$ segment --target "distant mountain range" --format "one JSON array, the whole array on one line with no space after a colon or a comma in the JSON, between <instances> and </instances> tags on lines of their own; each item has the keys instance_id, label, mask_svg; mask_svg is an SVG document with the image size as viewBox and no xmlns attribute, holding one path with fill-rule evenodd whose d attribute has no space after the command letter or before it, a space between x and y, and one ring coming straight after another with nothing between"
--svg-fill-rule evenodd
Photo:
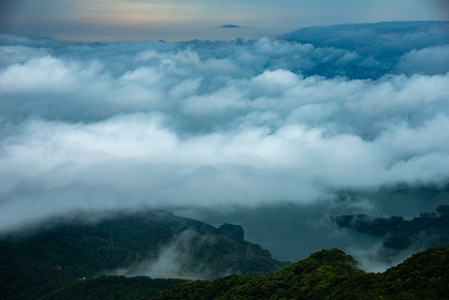
<instances>
[{"instance_id":1,"label":"distant mountain range","mask_svg":"<svg viewBox=\"0 0 449 300\"><path fill-rule=\"evenodd\" d=\"M413 252L420 251L437 246L449 246L449 205L441 205L437 207L435 212L421 213L419 217L416 217L410 220L404 220L402 216L382 217L371 216L362 214L354 215L344 215L332 218L337 225L344 228L348 228L363 233L383 238L383 254L386 258L404 250L409 250Z\"/></svg>"},{"instance_id":2,"label":"distant mountain range","mask_svg":"<svg viewBox=\"0 0 449 300\"><path fill-rule=\"evenodd\" d=\"M430 212L422 213L418 216L408 220L400 216L385 217L362 214L336 216L331 218L339 227L362 233L374 237L380 238L380 244L375 249L373 248L366 258L386 265L393 265L415 253L439 246L449 247L449 205L441 205L437 207L435 212Z\"/></svg>"},{"instance_id":3,"label":"distant mountain range","mask_svg":"<svg viewBox=\"0 0 449 300\"><path fill-rule=\"evenodd\" d=\"M0 238L0 267L1 273L0 299L36 299L73 284L84 278L89 279L103 275L125 275L129 276L144 275L154 277L201 279L212 279L231 274L259 275L274 272L289 264L273 259L268 251L255 244L245 241L243 229L238 225L225 224L217 228L196 220L179 217L164 211L148 211L139 213L118 215L98 222L88 221L78 216L69 221L57 221L33 233L15 233Z\"/></svg>"}]
</instances>

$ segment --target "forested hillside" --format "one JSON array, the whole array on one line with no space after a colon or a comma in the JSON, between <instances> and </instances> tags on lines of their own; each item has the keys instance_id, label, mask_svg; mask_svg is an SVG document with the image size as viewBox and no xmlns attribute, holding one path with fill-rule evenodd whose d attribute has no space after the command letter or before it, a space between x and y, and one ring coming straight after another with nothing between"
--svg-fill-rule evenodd
<instances>
[{"instance_id":1,"label":"forested hillside","mask_svg":"<svg viewBox=\"0 0 449 300\"><path fill-rule=\"evenodd\" d=\"M449 299L449 248L437 247L415 255L396 267L391 268L383 273L367 273L359 269L356 262L352 257L337 249L325 250L312 254L308 259L295 263L274 274L256 277L250 276L234 275L216 280L212 282L204 281L196 281L176 286L173 290L164 291L160 297L154 299L162 300L189 299L279 299L408 299Z\"/></svg>"},{"instance_id":2,"label":"forested hillside","mask_svg":"<svg viewBox=\"0 0 449 300\"><path fill-rule=\"evenodd\" d=\"M103 276L96 279L81 281L69 287L50 294L40 299L43 300L70 300L87 299L92 300L119 299L148 300L149 298L158 296L161 291L169 289L180 283L186 282L186 280L178 279L152 279L148 277L141 276L128 278L123 276Z\"/></svg>"},{"instance_id":3,"label":"forested hillside","mask_svg":"<svg viewBox=\"0 0 449 300\"><path fill-rule=\"evenodd\" d=\"M35 299L76 283L83 277L90 279L104 275L122 275L131 276L142 275L165 278L174 277L212 279L232 274L260 275L277 271L288 264L272 259L270 253L258 245L245 241L243 229L238 225L225 224L219 228L191 219L179 217L164 211L147 211L133 214L118 214L101 221L87 221L87 216L74 218L69 221L61 220L47 223L46 227L34 232L25 231L0 237L0 299Z\"/></svg>"},{"instance_id":4,"label":"forested hillside","mask_svg":"<svg viewBox=\"0 0 449 300\"><path fill-rule=\"evenodd\" d=\"M337 249L325 250L313 254L307 259L290 265L273 259L268 251L255 244L245 241L243 227L226 223L217 228L196 220L179 217L165 211L145 211L140 213L116 214L101 220L83 216L50 221L39 229L17 231L0 237L0 299L147 299L154 296L160 299L357 299L445 299L449 293L449 247L435 247L425 252L417 254L403 263L382 273L365 273L352 257ZM384 237L384 245L393 249L402 249L418 242L429 247L447 243L448 205L440 205L434 213L424 213L410 221L399 217L380 218L358 215L349 215L333 218L339 226L353 228L359 231ZM156 277L177 279L151 279Z\"/></svg>"}]
</instances>

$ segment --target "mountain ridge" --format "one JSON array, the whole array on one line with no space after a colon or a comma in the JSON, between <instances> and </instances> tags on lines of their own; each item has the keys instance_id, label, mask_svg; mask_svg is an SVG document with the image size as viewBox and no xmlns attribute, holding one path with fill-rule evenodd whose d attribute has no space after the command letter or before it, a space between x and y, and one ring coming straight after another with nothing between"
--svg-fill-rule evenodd
<instances>
[{"instance_id":1,"label":"mountain ridge","mask_svg":"<svg viewBox=\"0 0 449 300\"><path fill-rule=\"evenodd\" d=\"M357 263L352 257L337 249L322 250L311 255L306 259L295 263L274 274L256 277L237 275L233 275L210 282L198 281L179 285L170 290L163 291L157 300L198 299L337 299L449 299L449 288L447 284L449 280L449 247L435 247L423 252L415 254L397 266L393 267L382 273L367 273L357 267Z\"/></svg>"},{"instance_id":2,"label":"mountain ridge","mask_svg":"<svg viewBox=\"0 0 449 300\"><path fill-rule=\"evenodd\" d=\"M220 229L196 220L180 217L168 212L155 210L126 214L118 214L112 217L94 222L80 223L80 219L76 218L65 222L61 220L31 234L17 233L4 236L0 239L0 264L4 279L1 290L6 294L15 295L18 290L23 295L27 291L34 295L43 295L76 282L81 278L93 278L104 275L125 275L130 276L145 275L153 277L193 277L205 279L212 279L231 274L241 274L256 275L275 272L289 263L274 260L268 250L263 249L258 245L243 240L243 230L240 226L229 224ZM27 299L25 295L16 299Z\"/></svg>"}]
</instances>

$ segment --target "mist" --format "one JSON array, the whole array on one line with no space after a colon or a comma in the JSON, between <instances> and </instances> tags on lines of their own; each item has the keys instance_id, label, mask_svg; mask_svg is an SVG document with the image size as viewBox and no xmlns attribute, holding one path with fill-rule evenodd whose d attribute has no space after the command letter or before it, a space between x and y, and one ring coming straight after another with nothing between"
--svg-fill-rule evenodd
<instances>
[{"instance_id":1,"label":"mist","mask_svg":"<svg viewBox=\"0 0 449 300\"><path fill-rule=\"evenodd\" d=\"M154 278L172 278L195 279L211 279L215 273L207 269L207 265L193 265L194 258L191 252L193 247L212 241L214 237L208 236L201 236L193 230L186 230L174 237L172 241L165 247L160 250L156 257L152 259L145 259L137 262L125 268L120 268L116 270L106 271L105 274L110 275L117 275L130 277L135 276L146 276Z\"/></svg>"},{"instance_id":2,"label":"mist","mask_svg":"<svg viewBox=\"0 0 449 300\"><path fill-rule=\"evenodd\" d=\"M320 247L342 246L359 242L366 248L373 247L377 241L340 230L325 220L329 215L341 213L399 214L409 216L433 209L445 200L449 166L449 79L448 22L397 22L343 26L306 28L275 38L262 38L253 40L215 41L104 43L68 43L41 37L0 36L0 166L0 232L7 232L57 216L66 216L79 211L94 212L156 208L168 209L214 223L214 216L220 216L220 223L235 221L246 229L248 239L269 248L276 258L295 260ZM431 198L412 193L400 196L393 192L398 185L414 188L431 186L436 191ZM266 230L283 214L295 221L272 230ZM327 232L320 242L315 238L319 232ZM285 242L291 239L298 240L287 249ZM250 221L255 214L258 221ZM292 207L287 213L283 207Z\"/></svg>"}]
</instances>

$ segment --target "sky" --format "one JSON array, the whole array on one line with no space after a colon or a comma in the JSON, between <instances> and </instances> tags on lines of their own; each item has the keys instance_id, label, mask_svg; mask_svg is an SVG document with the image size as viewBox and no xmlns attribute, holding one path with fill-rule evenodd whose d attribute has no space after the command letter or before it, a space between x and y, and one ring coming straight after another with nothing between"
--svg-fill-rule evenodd
<instances>
[{"instance_id":1,"label":"sky","mask_svg":"<svg viewBox=\"0 0 449 300\"><path fill-rule=\"evenodd\" d=\"M130 211L148 208L164 208L219 225L226 222L242 225L249 240L260 243L280 259L297 260L321 248L338 247L362 253L378 250L378 242L350 234L328 222L330 215L358 213L412 217L448 203L449 161L449 34L449 23L445 19L443 1L363 1L339 1L339 5L294 0L272 8L269 1L237 3L229 0L223 8L215 0L199 5L201 1L183 2L58 1L26 1L2 2L2 31L0 45L0 233L13 232L45 221L52 217L69 216L78 212L105 214L111 211ZM214 41L233 31L255 30L253 40ZM398 20L403 22L358 24L353 22ZM217 28L224 24L234 24L245 28ZM203 28L212 40L202 40ZM100 43L80 43L72 41L104 41ZM346 23L342 25L303 27L328 24ZM111 43L107 40L130 42Z\"/></svg>"},{"instance_id":2,"label":"sky","mask_svg":"<svg viewBox=\"0 0 449 300\"><path fill-rule=\"evenodd\" d=\"M256 38L263 36L273 36L307 26L318 26L342 23L352 23L409 20L440 20L449 18L447 0L379 0L373 1L343 0L339 1L327 0L281 0L277 1L263 0L254 1L220 0L198 0L194 1L174 0L157 1L127 0L1 0L0 25L2 33L21 35L37 34L67 41L103 41L162 40L175 41L197 39L215 39ZM229 27L222 27L229 24L237 26Z\"/></svg>"}]
</instances>

